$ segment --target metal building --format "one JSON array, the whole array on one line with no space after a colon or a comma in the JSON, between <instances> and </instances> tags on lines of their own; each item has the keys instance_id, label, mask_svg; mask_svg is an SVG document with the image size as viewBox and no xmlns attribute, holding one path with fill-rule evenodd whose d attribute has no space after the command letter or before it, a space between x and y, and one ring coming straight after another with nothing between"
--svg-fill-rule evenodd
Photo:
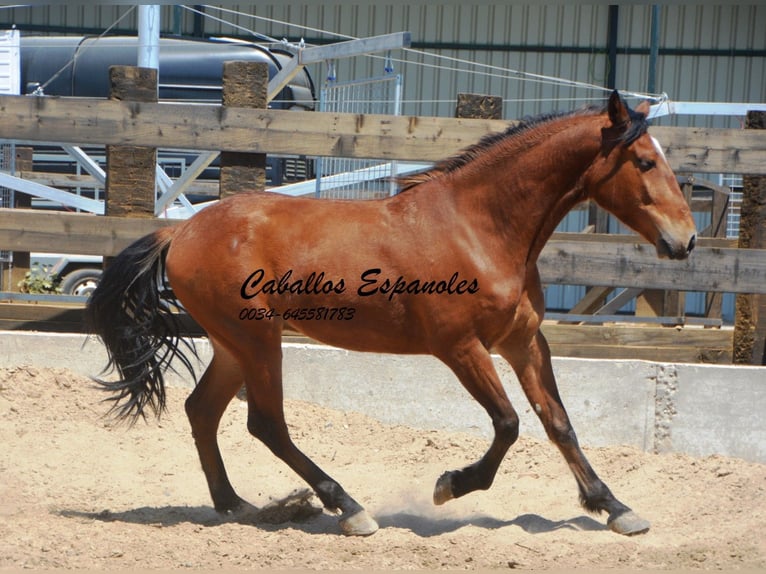
<instances>
[{"instance_id":1,"label":"metal building","mask_svg":"<svg viewBox=\"0 0 766 574\"><path fill-rule=\"evenodd\" d=\"M254 40L255 33L274 39L320 44L350 37L365 37L406 30L412 32L412 51L394 53L394 63L404 78L403 114L452 116L457 92L494 94L504 97L504 116L512 119L555 109L568 109L603 97L604 92L564 86L560 83L511 72L558 78L640 92L665 93L675 101L762 102L766 93L766 5L709 4L669 5L581 5L577 4L529 5L514 2L492 3L478 0L438 3L413 1L308 3L288 1L278 2L246 2L216 6L162 6L162 33L198 36L231 36ZM131 6L68 4L0 9L0 29L14 25L25 33L125 33L137 30L137 11ZM382 55L337 62L338 80L348 80L379 75L384 65ZM715 127L738 127L739 118L711 117L677 117L660 122ZM324 78L327 69L310 69L314 78Z\"/></svg>"}]
</instances>

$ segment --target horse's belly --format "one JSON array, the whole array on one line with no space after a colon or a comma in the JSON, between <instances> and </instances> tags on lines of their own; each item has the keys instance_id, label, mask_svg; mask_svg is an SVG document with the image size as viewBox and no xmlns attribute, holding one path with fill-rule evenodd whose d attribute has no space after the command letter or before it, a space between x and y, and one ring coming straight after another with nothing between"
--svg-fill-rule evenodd
<instances>
[{"instance_id":1,"label":"horse's belly","mask_svg":"<svg viewBox=\"0 0 766 574\"><path fill-rule=\"evenodd\" d=\"M410 329L385 321L369 321L359 320L358 313L360 309L352 307L321 307L313 308L315 315L323 318L286 320L285 324L288 329L293 330L322 343L351 350L386 353L409 354L427 353L428 350L422 337L416 336L417 327L413 324ZM305 315L309 315L310 309Z\"/></svg>"}]
</instances>

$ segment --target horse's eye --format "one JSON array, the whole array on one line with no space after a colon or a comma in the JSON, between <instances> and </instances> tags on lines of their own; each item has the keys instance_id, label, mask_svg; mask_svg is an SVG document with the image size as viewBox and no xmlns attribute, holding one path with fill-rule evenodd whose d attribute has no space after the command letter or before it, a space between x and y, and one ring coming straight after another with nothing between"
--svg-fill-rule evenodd
<instances>
[{"instance_id":1,"label":"horse's eye","mask_svg":"<svg viewBox=\"0 0 766 574\"><path fill-rule=\"evenodd\" d=\"M649 159L645 159L639 158L638 163L639 169L644 172L648 171L652 169L656 166L656 161Z\"/></svg>"}]
</instances>

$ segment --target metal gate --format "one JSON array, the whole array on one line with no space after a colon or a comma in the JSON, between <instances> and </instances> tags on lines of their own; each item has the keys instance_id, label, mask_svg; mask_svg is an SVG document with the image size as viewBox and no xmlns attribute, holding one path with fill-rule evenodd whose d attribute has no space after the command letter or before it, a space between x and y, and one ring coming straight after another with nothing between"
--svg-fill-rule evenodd
<instances>
[{"instance_id":1,"label":"metal gate","mask_svg":"<svg viewBox=\"0 0 766 574\"><path fill-rule=\"evenodd\" d=\"M12 175L15 171L15 144L11 143L2 143L0 146L0 170L10 172ZM0 208L10 208L14 207L14 190L4 187L0 187ZM0 264L8 264L12 262L12 252L3 250L0 250Z\"/></svg>"},{"instance_id":2,"label":"metal gate","mask_svg":"<svg viewBox=\"0 0 766 574\"><path fill-rule=\"evenodd\" d=\"M0 94L20 94L20 71L19 40L20 36L18 30L6 30L0 32ZM0 170L13 174L15 170L15 143L0 143ZM14 206L14 190L0 186L0 208L10 208ZM0 250L0 285L2 285L3 271L6 265L11 263L12 252Z\"/></svg>"},{"instance_id":3,"label":"metal gate","mask_svg":"<svg viewBox=\"0 0 766 574\"><path fill-rule=\"evenodd\" d=\"M396 194L396 186L392 179L396 172L396 162L383 162L376 160L334 157L317 158L316 167L316 196L321 198L370 199ZM370 114L401 115L402 77L397 74L388 74L380 77L348 82L339 82L329 81L320 93L319 110L327 112Z\"/></svg>"}]
</instances>

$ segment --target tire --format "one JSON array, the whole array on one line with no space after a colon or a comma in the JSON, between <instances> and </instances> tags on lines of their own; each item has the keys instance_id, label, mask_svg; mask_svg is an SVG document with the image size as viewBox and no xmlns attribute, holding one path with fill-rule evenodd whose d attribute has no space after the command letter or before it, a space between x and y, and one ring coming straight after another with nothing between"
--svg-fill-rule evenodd
<instances>
[{"instance_id":1,"label":"tire","mask_svg":"<svg viewBox=\"0 0 766 574\"><path fill-rule=\"evenodd\" d=\"M98 284L102 275L102 271L98 269L80 269L70 273L63 277L61 287L63 294L70 295L89 296L94 291Z\"/></svg>"}]
</instances>

